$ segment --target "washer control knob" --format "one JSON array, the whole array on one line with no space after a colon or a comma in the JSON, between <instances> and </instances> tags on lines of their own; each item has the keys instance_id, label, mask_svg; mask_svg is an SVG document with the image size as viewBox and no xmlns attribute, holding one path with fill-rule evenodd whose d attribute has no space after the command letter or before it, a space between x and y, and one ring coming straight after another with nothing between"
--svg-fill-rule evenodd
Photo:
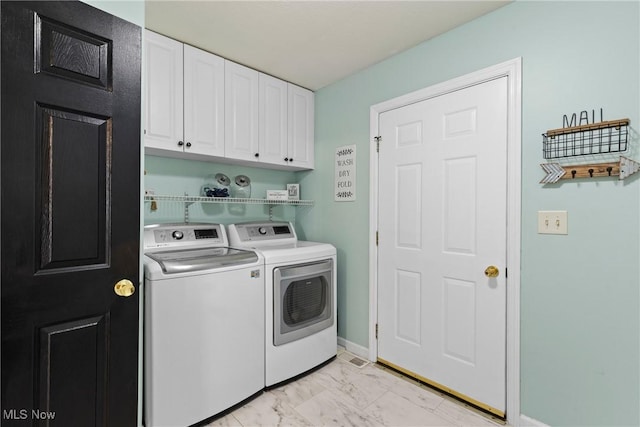
<instances>
[{"instance_id":1,"label":"washer control knob","mask_svg":"<svg viewBox=\"0 0 640 427\"><path fill-rule=\"evenodd\" d=\"M259 227L258 232L262 235L266 235L267 233L267 229L264 227Z\"/></svg>"},{"instance_id":2,"label":"washer control knob","mask_svg":"<svg viewBox=\"0 0 640 427\"><path fill-rule=\"evenodd\" d=\"M174 231L173 230L172 237L177 240L181 240L184 236L183 232L178 230Z\"/></svg>"}]
</instances>

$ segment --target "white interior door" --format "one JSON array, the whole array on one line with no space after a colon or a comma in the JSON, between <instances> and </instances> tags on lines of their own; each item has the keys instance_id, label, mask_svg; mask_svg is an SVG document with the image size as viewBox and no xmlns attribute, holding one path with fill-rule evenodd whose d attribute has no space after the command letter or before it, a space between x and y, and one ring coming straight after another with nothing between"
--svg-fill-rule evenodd
<instances>
[{"instance_id":1,"label":"white interior door","mask_svg":"<svg viewBox=\"0 0 640 427\"><path fill-rule=\"evenodd\" d=\"M378 342L378 357L380 361L400 369L499 415L504 415L506 402L506 273L507 163L507 76L383 113L379 117L381 142L379 151ZM487 277L484 270L493 265L500 271L497 277Z\"/></svg>"}]
</instances>

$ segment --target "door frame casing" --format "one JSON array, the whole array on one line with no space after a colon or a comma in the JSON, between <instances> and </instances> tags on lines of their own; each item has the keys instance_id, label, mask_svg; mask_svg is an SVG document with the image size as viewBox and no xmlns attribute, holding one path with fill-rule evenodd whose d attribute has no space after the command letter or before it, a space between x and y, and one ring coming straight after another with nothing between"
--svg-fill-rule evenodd
<instances>
[{"instance_id":1,"label":"door frame casing","mask_svg":"<svg viewBox=\"0 0 640 427\"><path fill-rule=\"evenodd\" d=\"M520 423L520 253L521 231L521 131L522 59L520 57L492 66L370 106L370 182L369 234L369 361L377 361L378 348L376 339L378 276L378 252L376 238L378 223L379 196L378 192L379 160L375 139L379 134L379 115L385 112L503 77L507 77L507 117L507 217L506 266L512 270L507 278L506 299L506 410L507 420L513 427L518 427Z\"/></svg>"}]
</instances>

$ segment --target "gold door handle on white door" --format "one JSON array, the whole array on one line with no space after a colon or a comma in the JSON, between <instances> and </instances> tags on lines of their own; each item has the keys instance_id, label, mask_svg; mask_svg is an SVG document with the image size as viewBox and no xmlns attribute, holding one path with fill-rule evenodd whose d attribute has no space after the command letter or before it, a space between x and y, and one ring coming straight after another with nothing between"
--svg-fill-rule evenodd
<instances>
[{"instance_id":1,"label":"gold door handle on white door","mask_svg":"<svg viewBox=\"0 0 640 427\"><path fill-rule=\"evenodd\" d=\"M499 274L499 269L495 266L491 265L487 267L484 272L485 276L489 277L490 278L494 278L498 276Z\"/></svg>"}]
</instances>

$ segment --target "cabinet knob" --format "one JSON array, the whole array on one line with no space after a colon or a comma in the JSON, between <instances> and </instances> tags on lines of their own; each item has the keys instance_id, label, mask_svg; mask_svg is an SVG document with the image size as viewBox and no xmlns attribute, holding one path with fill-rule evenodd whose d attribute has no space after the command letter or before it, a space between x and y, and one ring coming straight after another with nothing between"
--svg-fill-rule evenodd
<instances>
[{"instance_id":1,"label":"cabinet knob","mask_svg":"<svg viewBox=\"0 0 640 427\"><path fill-rule=\"evenodd\" d=\"M289 159L285 157L284 160L285 162L289 161Z\"/></svg>"},{"instance_id":2,"label":"cabinet knob","mask_svg":"<svg viewBox=\"0 0 640 427\"><path fill-rule=\"evenodd\" d=\"M187 142L186 145L186 147L191 147L192 144L189 142Z\"/></svg>"},{"instance_id":3,"label":"cabinet knob","mask_svg":"<svg viewBox=\"0 0 640 427\"><path fill-rule=\"evenodd\" d=\"M293 160L293 158L289 158L289 162L292 162Z\"/></svg>"},{"instance_id":4,"label":"cabinet knob","mask_svg":"<svg viewBox=\"0 0 640 427\"><path fill-rule=\"evenodd\" d=\"M259 153L255 153L254 157L255 156L257 159L259 157Z\"/></svg>"},{"instance_id":5,"label":"cabinet knob","mask_svg":"<svg viewBox=\"0 0 640 427\"><path fill-rule=\"evenodd\" d=\"M183 146L184 144L184 142L182 141L178 141L177 145L179 146Z\"/></svg>"}]
</instances>

